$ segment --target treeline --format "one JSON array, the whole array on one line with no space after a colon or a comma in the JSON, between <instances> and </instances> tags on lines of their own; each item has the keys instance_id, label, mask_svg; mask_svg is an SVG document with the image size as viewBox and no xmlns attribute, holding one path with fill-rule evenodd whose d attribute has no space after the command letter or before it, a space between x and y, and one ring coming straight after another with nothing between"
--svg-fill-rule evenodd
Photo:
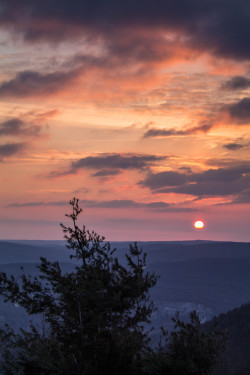
<instances>
[{"instance_id":1,"label":"treeline","mask_svg":"<svg viewBox=\"0 0 250 375\"><path fill-rule=\"evenodd\" d=\"M225 350L221 354L217 365L213 372L213 375L250 375L250 303L247 303L238 308L232 310L225 314L221 314L216 320L217 329L224 331L227 337L227 340ZM215 320L212 320L204 325L205 329L210 329L214 326Z\"/></svg>"},{"instance_id":2,"label":"treeline","mask_svg":"<svg viewBox=\"0 0 250 375\"><path fill-rule=\"evenodd\" d=\"M73 212L66 216L72 221L72 226L65 226L61 224L70 254L78 263L72 272L63 273L58 262L51 262L42 257L39 267L39 276L32 277L23 273L20 280L16 280L14 276L9 277L4 273L0 273L0 293L6 300L23 307L30 316L40 314L42 323L40 327L31 324L30 329L16 332L8 326L0 331L1 358L0 365L0 373L8 375L131 375L206 375L211 373L225 344L224 333L213 326L202 329L199 319L195 312L191 313L189 322L183 322L177 313L174 319L175 329L170 335L162 329L162 339L157 348L153 349L150 344L150 333L145 328L155 307L149 296L150 289L156 284L158 276L146 270L146 255L136 244L131 245L127 256L127 267L121 265L109 243L97 234L77 225L78 216L81 212L76 198L70 202Z\"/></svg>"}]
</instances>

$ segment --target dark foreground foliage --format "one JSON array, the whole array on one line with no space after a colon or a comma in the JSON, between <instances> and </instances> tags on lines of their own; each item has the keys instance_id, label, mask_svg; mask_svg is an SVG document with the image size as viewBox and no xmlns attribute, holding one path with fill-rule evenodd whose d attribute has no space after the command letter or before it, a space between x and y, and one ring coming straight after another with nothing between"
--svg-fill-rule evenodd
<instances>
[{"instance_id":1,"label":"dark foreground foliage","mask_svg":"<svg viewBox=\"0 0 250 375\"><path fill-rule=\"evenodd\" d=\"M191 316L191 322L187 324L181 321L177 314L175 318L175 331L167 337L166 344L154 351L149 346L149 332L144 328L146 323L149 323L151 314L154 309L153 303L149 301L149 291L157 281L157 275L145 271L146 256L135 244L130 246L129 252L126 256L128 266L121 265L109 243L97 234L88 230L83 226L81 230L76 223L81 210L78 205L78 200L74 198L70 203L72 207L72 213L68 216L73 224L71 228L61 224L67 242L67 246L71 252L70 257L75 259L78 263L72 272L63 273L58 262L49 262L43 257L39 266L39 277L33 277L23 274L20 280L16 280L13 276L9 277L4 273L0 273L0 294L4 296L5 300L22 306L30 316L40 314L44 323L40 329L31 324L29 332L22 330L16 334L10 327L0 331L1 341L1 373L8 375L114 375L158 374L175 375L207 374L214 365L223 341L222 335L212 330L207 334L200 332L200 322L195 312Z\"/></svg>"},{"instance_id":2,"label":"dark foreground foliage","mask_svg":"<svg viewBox=\"0 0 250 375\"><path fill-rule=\"evenodd\" d=\"M204 375L209 374L217 362L218 356L224 347L226 338L223 332L217 329L215 324L206 332L202 329L199 317L198 316L195 311L190 313L190 322L185 322L180 319L179 313L176 313L175 317L172 319L174 323L174 331L169 335L163 329L163 338L165 338L165 345L160 344L157 351L152 351L148 357L148 363L145 372L148 375L152 374L165 375Z\"/></svg>"},{"instance_id":3,"label":"dark foreground foliage","mask_svg":"<svg viewBox=\"0 0 250 375\"><path fill-rule=\"evenodd\" d=\"M228 338L226 348L221 354L218 363L213 371L213 375L250 375L250 303L247 303L238 308L232 310L224 314L221 314L217 319L217 323L218 329L225 331ZM209 330L213 321L212 321L205 324L205 328Z\"/></svg>"}]
</instances>

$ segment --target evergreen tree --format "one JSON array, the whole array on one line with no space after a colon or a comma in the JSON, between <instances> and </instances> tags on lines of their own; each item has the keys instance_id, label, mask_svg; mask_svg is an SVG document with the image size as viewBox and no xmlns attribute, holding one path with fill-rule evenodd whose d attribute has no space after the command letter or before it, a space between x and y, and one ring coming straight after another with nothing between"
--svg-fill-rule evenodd
<instances>
[{"instance_id":1,"label":"evergreen tree","mask_svg":"<svg viewBox=\"0 0 250 375\"><path fill-rule=\"evenodd\" d=\"M204 331L201 326L200 320L196 312L194 311L190 313L190 321L186 323L180 317L178 312L172 319L174 323L174 329L170 335L162 328L163 333L162 338L165 338L165 346L160 342L158 350L151 352L146 362L145 370L145 374L150 375L209 375L219 359L219 356L225 345L226 339L225 333L222 331L217 329L215 325L208 331Z\"/></svg>"},{"instance_id":2,"label":"evergreen tree","mask_svg":"<svg viewBox=\"0 0 250 375\"><path fill-rule=\"evenodd\" d=\"M23 274L20 280L16 280L14 276L9 277L4 273L0 273L0 294L4 296L6 301L17 303L25 309L29 315L41 314L45 321L45 330L39 331L32 323L29 331L21 330L18 334L8 327L1 331L2 369L5 374L68 375L89 375L136 374L140 372L141 364L141 357L148 344L148 333L144 328L144 324L150 320L150 316L153 310L153 305L149 300L148 291L155 285L157 278L154 273L145 272L146 256L135 244L130 246L129 252L126 256L127 262L127 267L123 266L115 256L110 244L97 234L77 225L78 216L83 211L79 208L78 200L74 198L70 203L72 207L72 214L66 215L72 222L72 227L61 224L67 243L67 247L71 252L70 257L77 260L77 264L72 272L63 273L58 262L51 262L42 257L39 267L39 276L33 278L28 275Z\"/></svg>"}]
</instances>

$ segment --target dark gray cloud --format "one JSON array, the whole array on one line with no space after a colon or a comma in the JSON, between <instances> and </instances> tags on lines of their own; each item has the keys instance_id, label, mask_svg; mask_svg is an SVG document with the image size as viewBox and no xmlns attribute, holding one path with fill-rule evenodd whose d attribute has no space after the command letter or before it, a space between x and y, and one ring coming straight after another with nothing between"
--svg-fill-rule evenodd
<instances>
[{"instance_id":1,"label":"dark gray cloud","mask_svg":"<svg viewBox=\"0 0 250 375\"><path fill-rule=\"evenodd\" d=\"M179 170L184 171L187 173L192 173L192 169L191 168L186 166L183 166L179 168Z\"/></svg>"},{"instance_id":2,"label":"dark gray cloud","mask_svg":"<svg viewBox=\"0 0 250 375\"><path fill-rule=\"evenodd\" d=\"M241 149L245 147L245 146L241 144L236 142L231 142L233 143L228 143L223 145L223 147L231 151L236 151Z\"/></svg>"},{"instance_id":3,"label":"dark gray cloud","mask_svg":"<svg viewBox=\"0 0 250 375\"><path fill-rule=\"evenodd\" d=\"M79 70L77 69L67 72L59 71L51 73L43 74L33 71L27 71L19 72L16 77L10 80L2 82L0 85L0 97L26 97L34 95L47 95L56 92L66 85L79 75Z\"/></svg>"},{"instance_id":4,"label":"dark gray cloud","mask_svg":"<svg viewBox=\"0 0 250 375\"><path fill-rule=\"evenodd\" d=\"M37 201L35 202L24 202L22 203L16 202L8 204L6 207L14 208L31 207L48 206L63 206L68 204L68 202L64 201L47 202L41 201Z\"/></svg>"},{"instance_id":5,"label":"dark gray cloud","mask_svg":"<svg viewBox=\"0 0 250 375\"><path fill-rule=\"evenodd\" d=\"M167 43L166 38L159 35L152 35L152 33L143 33L143 35L136 35L136 30L134 34L130 34L126 29L125 32L120 32L117 37L112 36L107 43L108 55L111 56L111 63L118 62L120 66L124 62L126 64L130 62L137 61L147 62L150 63L156 61L168 60L175 56L174 43L169 41Z\"/></svg>"},{"instance_id":6,"label":"dark gray cloud","mask_svg":"<svg viewBox=\"0 0 250 375\"><path fill-rule=\"evenodd\" d=\"M204 123L197 126L192 127L182 130L177 130L173 128L167 129L161 129L153 128L149 129L144 133L143 138L161 137L178 136L182 136L193 135L201 133L206 133L213 127L213 123Z\"/></svg>"},{"instance_id":7,"label":"dark gray cloud","mask_svg":"<svg viewBox=\"0 0 250 375\"><path fill-rule=\"evenodd\" d=\"M138 169L136 170L144 169L156 164L158 162L167 158L166 156L147 155L141 154L103 154L95 156L89 156L78 160L72 163L70 172L73 173L80 169L90 169L97 170L96 176L102 176L114 174L118 174L120 170Z\"/></svg>"},{"instance_id":8,"label":"dark gray cloud","mask_svg":"<svg viewBox=\"0 0 250 375\"><path fill-rule=\"evenodd\" d=\"M215 54L226 58L249 59L250 55L249 43L250 29L250 3L246 0L234 0L230 1L224 0L188 0L165 1L159 0L150 1L136 0L119 1L111 0L107 1L101 0L84 1L80 0L71 1L67 0L1 0L0 25L15 31L29 41L45 40L56 41L63 41L67 38L91 34L96 36L103 35L107 40L120 34L121 29L126 30L135 36L138 29L154 29L158 28L173 31L188 36L184 42L202 50L209 50ZM140 53L145 55L146 49ZM148 39L148 44L153 45Z\"/></svg>"},{"instance_id":9,"label":"dark gray cloud","mask_svg":"<svg viewBox=\"0 0 250 375\"><path fill-rule=\"evenodd\" d=\"M143 203L131 200L119 200L99 201L81 200L83 207L104 208L124 209L127 208L144 208L159 212L163 211L174 212L184 212L195 211L195 209L187 207L183 207L165 202L161 201L153 202L149 202Z\"/></svg>"},{"instance_id":10,"label":"dark gray cloud","mask_svg":"<svg viewBox=\"0 0 250 375\"><path fill-rule=\"evenodd\" d=\"M81 204L82 203L84 207L101 208L115 208L119 209L126 208L133 208L144 207L147 205L131 200L117 200L101 201L85 200L81 200Z\"/></svg>"},{"instance_id":11,"label":"dark gray cloud","mask_svg":"<svg viewBox=\"0 0 250 375\"><path fill-rule=\"evenodd\" d=\"M22 142L18 143L9 143L1 145L0 146L0 160L10 157L17 154L22 151L26 148L26 143Z\"/></svg>"},{"instance_id":12,"label":"dark gray cloud","mask_svg":"<svg viewBox=\"0 0 250 375\"><path fill-rule=\"evenodd\" d=\"M199 197L210 196L222 196L238 194L246 189L250 186L250 164L227 168L210 169L203 172L197 173L165 172L156 173L156 174L151 173L143 180L139 182L139 185L150 188L155 193L170 193L172 192L180 194L187 194Z\"/></svg>"},{"instance_id":13,"label":"dark gray cloud","mask_svg":"<svg viewBox=\"0 0 250 375\"><path fill-rule=\"evenodd\" d=\"M205 160L205 163L208 167L223 168L221 169L242 168L245 166L247 169L249 165L249 161L247 160L245 161L241 159L241 160L225 157L227 158L219 158L221 159L215 158L207 158L209 159Z\"/></svg>"},{"instance_id":14,"label":"dark gray cloud","mask_svg":"<svg viewBox=\"0 0 250 375\"><path fill-rule=\"evenodd\" d=\"M186 135L186 132L183 130L177 130L172 128L170 129L162 129L153 128L149 129L144 133L143 138L161 137L165 137L182 135Z\"/></svg>"},{"instance_id":15,"label":"dark gray cloud","mask_svg":"<svg viewBox=\"0 0 250 375\"><path fill-rule=\"evenodd\" d=\"M40 135L42 128L41 126L28 124L18 118L13 118L4 122L0 123L0 135L3 136L29 136L36 137Z\"/></svg>"},{"instance_id":16,"label":"dark gray cloud","mask_svg":"<svg viewBox=\"0 0 250 375\"><path fill-rule=\"evenodd\" d=\"M225 182L219 181L212 181L204 182L204 181L193 183L186 184L185 186L180 186L173 188L160 189L158 192L164 193L168 193L172 192L180 194L186 194L194 196L203 197L219 196L223 196L232 195L237 193L248 186L249 186L250 182L250 178L246 179L248 180L243 181L243 179L239 179L236 181L234 181L229 184Z\"/></svg>"},{"instance_id":17,"label":"dark gray cloud","mask_svg":"<svg viewBox=\"0 0 250 375\"><path fill-rule=\"evenodd\" d=\"M104 177L113 176L117 175L121 173L121 170L119 169L105 169L101 170L91 175L94 177Z\"/></svg>"},{"instance_id":18,"label":"dark gray cloud","mask_svg":"<svg viewBox=\"0 0 250 375\"><path fill-rule=\"evenodd\" d=\"M195 211L195 209L187 207L183 207L176 205L170 204L166 202L161 201L155 202L149 202L143 203L132 200L128 200L124 199L125 200L109 200L105 201L85 200L80 200L81 205L85 208L104 208L113 209L142 208L151 209L149 210L164 212L162 211L175 212L184 212ZM64 201L53 201L49 202L37 201L38 202L17 203L19 202L12 203L7 205L7 207L14 208L46 206L63 206L68 203Z\"/></svg>"},{"instance_id":19,"label":"dark gray cloud","mask_svg":"<svg viewBox=\"0 0 250 375\"><path fill-rule=\"evenodd\" d=\"M234 103L228 106L228 111L232 119L238 121L243 124L248 124L250 120L250 98L246 97L237 102L238 103Z\"/></svg>"},{"instance_id":20,"label":"dark gray cloud","mask_svg":"<svg viewBox=\"0 0 250 375\"><path fill-rule=\"evenodd\" d=\"M226 82L222 85L222 89L233 90L242 90L250 87L250 79L243 76L235 76Z\"/></svg>"},{"instance_id":21,"label":"dark gray cloud","mask_svg":"<svg viewBox=\"0 0 250 375\"><path fill-rule=\"evenodd\" d=\"M178 172L170 171L163 171L165 172L160 172L155 174L153 173L150 174L142 181L139 184L145 187L149 187L152 190L156 190L165 187L183 185L189 181L190 176L187 174Z\"/></svg>"}]
</instances>

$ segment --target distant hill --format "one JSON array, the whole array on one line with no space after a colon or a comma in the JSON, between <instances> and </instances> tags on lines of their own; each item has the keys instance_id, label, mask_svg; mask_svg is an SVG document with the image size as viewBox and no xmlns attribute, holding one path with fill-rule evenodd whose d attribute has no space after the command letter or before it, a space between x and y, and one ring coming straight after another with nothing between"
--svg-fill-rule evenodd
<instances>
[{"instance_id":1,"label":"distant hill","mask_svg":"<svg viewBox=\"0 0 250 375\"><path fill-rule=\"evenodd\" d=\"M0 264L17 263L30 263L39 262L41 256L51 260L68 261L69 256L69 252L65 246L65 242L61 242L61 245L57 245L46 241L25 241L24 243L21 241L0 241Z\"/></svg>"},{"instance_id":2,"label":"distant hill","mask_svg":"<svg viewBox=\"0 0 250 375\"><path fill-rule=\"evenodd\" d=\"M159 334L159 326L171 327L171 318L176 310L180 311L183 317L187 317L190 311L197 310L203 323L214 316L240 306L242 304L249 301L250 291L250 243L221 242L205 241L173 241L169 242L137 242L147 254L147 268L156 272L161 277L151 292L152 299L159 310L152 315L152 324L156 327L155 335ZM66 241L35 241L21 240L19 241L0 241L0 270L16 276L20 274L20 266L24 266L24 272L33 275L37 274L37 265L41 256L51 261L59 260L64 271L71 270L75 262L69 259L70 250L65 247ZM10 323L10 316L16 327L26 325L28 321L21 312L21 308L3 304L0 299L0 324ZM129 242L111 242L112 247L116 247L118 257L125 263L125 254L129 247Z\"/></svg>"}]
</instances>

